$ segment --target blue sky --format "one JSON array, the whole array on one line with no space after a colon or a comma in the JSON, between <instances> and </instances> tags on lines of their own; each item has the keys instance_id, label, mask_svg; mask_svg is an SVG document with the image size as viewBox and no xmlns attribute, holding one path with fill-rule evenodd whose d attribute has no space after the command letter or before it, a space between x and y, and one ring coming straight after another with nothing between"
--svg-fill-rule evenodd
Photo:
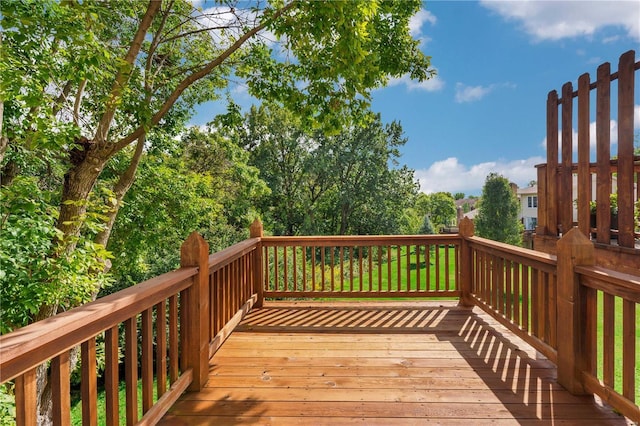
<instances>
[{"instance_id":1,"label":"blue sky","mask_svg":"<svg viewBox=\"0 0 640 426\"><path fill-rule=\"evenodd\" d=\"M581 73L589 72L594 80L597 67L601 62L610 62L612 71L617 70L618 56L629 50L636 50L636 60L640 60L640 1L429 1L412 21L413 36L422 41L422 50L432 57L432 65L439 71L436 78L421 84L404 78L392 81L388 87L373 92L372 110L381 113L383 121L399 120L409 141L402 150L401 162L415 170L423 192L446 191L479 195L486 176L491 172L500 173L523 187L537 176L534 165L545 161L545 113L547 93L551 90L559 90L566 81L576 82ZM224 107L212 104L199 109L193 124L203 124ZM636 127L640 129L640 84L636 84ZM251 104L250 98L239 89L235 100L244 106ZM611 126L615 130L615 115Z\"/></svg>"}]
</instances>

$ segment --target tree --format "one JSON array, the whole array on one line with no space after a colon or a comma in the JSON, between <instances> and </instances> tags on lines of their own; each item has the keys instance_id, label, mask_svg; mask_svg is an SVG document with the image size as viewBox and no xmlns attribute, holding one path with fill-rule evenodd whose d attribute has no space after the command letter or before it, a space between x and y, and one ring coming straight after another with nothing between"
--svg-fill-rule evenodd
<instances>
[{"instance_id":1,"label":"tree","mask_svg":"<svg viewBox=\"0 0 640 426\"><path fill-rule=\"evenodd\" d=\"M432 224L437 228L449 225L452 220L456 217L456 210L454 198L449 192L438 192L431 194L426 194L420 199L419 203L422 214L429 216Z\"/></svg>"},{"instance_id":2,"label":"tree","mask_svg":"<svg viewBox=\"0 0 640 426\"><path fill-rule=\"evenodd\" d=\"M55 227L55 231L42 231L51 238L51 244L39 244L33 253L16 256L10 251L5 255L8 260L2 268L26 269L22 263L36 257L45 259L44 286L53 286L52 265L69 264L69 275L100 276L109 270L105 251L119 212L144 157L153 147L160 149L182 131L195 105L221 97L231 79L245 79L250 93L263 100L272 100L301 115L310 124L335 129L350 121L352 112L366 110L372 89L382 86L389 78L407 74L420 81L433 74L427 57L421 53L417 41L410 38L409 18L421 8L420 1L358 2L337 1L331 2L280 1L268 2L224 2L211 10L200 11L184 0L102 2L67 0L3 0L0 4L2 20L2 54L0 58L0 109L3 119L0 140L0 164L3 188L16 194L37 195L47 206L38 209L37 221ZM29 322L53 315L63 306L67 308L85 302L98 290L94 287L77 299L62 294L33 301L38 305L25 320ZM19 209L8 205L14 226L24 226ZM48 402L41 404L40 411L46 419L51 407ZM267 30L280 41L274 45L265 36ZM28 192L26 182L37 183L38 191ZM114 162L119 174L104 175ZM0 276L5 281L13 272ZM77 281L66 279L71 287Z\"/></svg>"},{"instance_id":3,"label":"tree","mask_svg":"<svg viewBox=\"0 0 640 426\"><path fill-rule=\"evenodd\" d=\"M465 194L462 192L458 192L453 195L453 196L455 200L463 200L465 198Z\"/></svg>"},{"instance_id":4,"label":"tree","mask_svg":"<svg viewBox=\"0 0 640 426\"><path fill-rule=\"evenodd\" d=\"M478 236L514 245L522 245L522 238L523 226L518 219L519 205L515 194L511 188L508 180L502 176L495 173L490 173L487 177L483 188L478 215L475 220L475 228Z\"/></svg>"}]
</instances>

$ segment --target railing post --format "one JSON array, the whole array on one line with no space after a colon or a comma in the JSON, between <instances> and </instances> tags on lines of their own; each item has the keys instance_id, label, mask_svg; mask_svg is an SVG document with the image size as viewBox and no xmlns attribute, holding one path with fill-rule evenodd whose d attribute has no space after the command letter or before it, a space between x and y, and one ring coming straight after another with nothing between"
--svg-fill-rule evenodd
<instances>
[{"instance_id":1,"label":"railing post","mask_svg":"<svg viewBox=\"0 0 640 426\"><path fill-rule=\"evenodd\" d=\"M264 299L263 270L263 255L262 244L260 241L257 246L253 260L253 282L254 292L257 296L256 301L254 306L257 308L262 307ZM263 238L263 225L259 219L255 219L253 223L250 226L250 238Z\"/></svg>"},{"instance_id":2,"label":"railing post","mask_svg":"<svg viewBox=\"0 0 640 426\"><path fill-rule=\"evenodd\" d=\"M577 265L589 266L594 264L594 247L590 240L577 228L573 228L560 239L557 244L557 279L558 283L557 318L557 360L558 382L573 394L581 394L585 393L581 375L582 370L589 369L591 352L590 347L592 343L587 341L591 320L587 315L595 315L588 307L586 293L581 290L578 275L573 271Z\"/></svg>"},{"instance_id":3,"label":"railing post","mask_svg":"<svg viewBox=\"0 0 640 426\"><path fill-rule=\"evenodd\" d=\"M459 234L461 238L460 255L459 259L460 277L460 287L461 295L459 301L459 305L464 306L474 306L473 298L471 297L472 289L473 262L471 249L467 238L474 236L474 226L473 221L466 217L459 222Z\"/></svg>"},{"instance_id":4,"label":"railing post","mask_svg":"<svg viewBox=\"0 0 640 426\"><path fill-rule=\"evenodd\" d=\"M187 391L198 391L202 389L207 381L208 375L209 343L209 270L209 244L196 232L192 232L181 247L181 267L199 267L198 273L194 278L194 282L185 292L185 300L181 300L181 309L183 313L184 321L181 327L181 331L184 335L182 353L182 370L193 368L193 380Z\"/></svg>"}]
</instances>

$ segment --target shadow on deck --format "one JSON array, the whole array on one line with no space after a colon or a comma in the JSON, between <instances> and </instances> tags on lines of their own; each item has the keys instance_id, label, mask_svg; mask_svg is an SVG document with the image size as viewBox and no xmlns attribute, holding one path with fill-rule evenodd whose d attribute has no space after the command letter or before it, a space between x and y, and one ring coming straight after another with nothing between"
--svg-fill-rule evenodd
<instances>
[{"instance_id":1,"label":"shadow on deck","mask_svg":"<svg viewBox=\"0 0 640 426\"><path fill-rule=\"evenodd\" d=\"M556 367L542 355L479 309L461 308L452 302L402 302L328 303L267 303L264 308L252 310L211 360L208 385L200 392L184 394L159 424L168 425L258 424L441 424L552 424L610 425L627 424L625 419L588 397L573 396L556 383Z\"/></svg>"}]
</instances>

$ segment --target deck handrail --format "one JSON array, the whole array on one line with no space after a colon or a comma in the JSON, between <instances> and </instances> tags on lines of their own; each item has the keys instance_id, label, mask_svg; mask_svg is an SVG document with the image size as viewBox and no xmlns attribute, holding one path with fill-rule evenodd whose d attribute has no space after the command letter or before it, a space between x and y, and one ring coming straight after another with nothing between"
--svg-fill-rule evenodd
<instances>
[{"instance_id":1,"label":"deck handrail","mask_svg":"<svg viewBox=\"0 0 640 426\"><path fill-rule=\"evenodd\" d=\"M459 235L405 235L401 236L379 235L352 235L346 236L262 237L261 241L263 252L264 297L281 298L351 298L374 297L459 297L461 293L459 285L460 275L458 258L462 240Z\"/></svg>"}]
</instances>

